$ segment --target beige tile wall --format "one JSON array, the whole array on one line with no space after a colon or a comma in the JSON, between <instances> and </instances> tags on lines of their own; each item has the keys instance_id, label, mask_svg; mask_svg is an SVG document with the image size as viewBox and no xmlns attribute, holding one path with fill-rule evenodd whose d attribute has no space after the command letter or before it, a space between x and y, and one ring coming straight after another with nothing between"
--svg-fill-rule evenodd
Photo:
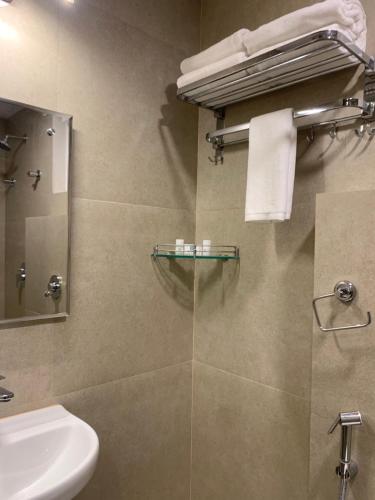
<instances>
[{"instance_id":1,"label":"beige tile wall","mask_svg":"<svg viewBox=\"0 0 375 500\"><path fill-rule=\"evenodd\" d=\"M5 241L5 219L6 215L5 211L6 203L6 199L5 195L6 191L5 187L1 182L0 189L0 284L0 317L3 317L5 308ZM5 161L6 157L5 153L0 151L0 174L1 179L5 170ZM0 136L4 136L5 126L3 120L0 120Z\"/></svg>"},{"instance_id":2,"label":"beige tile wall","mask_svg":"<svg viewBox=\"0 0 375 500\"><path fill-rule=\"evenodd\" d=\"M375 485L374 479L375 413L375 401L373 387L375 377L373 360L375 347L374 336L375 328L373 324L364 329L323 334L316 326L313 337L313 370L311 412L311 473L310 482L311 500L326 500L336 495L338 482L334 472L339 458L340 430L329 436L327 431L339 411L361 410L364 420L363 426L353 430L353 458L359 463L359 473L351 488L348 500L370 500L374 497ZM315 295L329 293L337 281L348 279L358 287L358 297L351 306L343 306L334 300L322 302L319 308L322 319L329 325L336 326L366 322L366 311L374 312L373 289L375 282L375 263L372 253L375 242L375 190L348 193L320 194L317 199L315 265Z\"/></svg>"},{"instance_id":3,"label":"beige tile wall","mask_svg":"<svg viewBox=\"0 0 375 500\"><path fill-rule=\"evenodd\" d=\"M311 369L313 324L311 302L314 290L315 193L331 193L375 189L373 166L374 143L367 136L359 141L352 129L341 130L334 142L326 132L319 132L313 145L309 146L303 133L299 133L297 167L292 218L290 222L274 225L244 223L244 213L247 154L246 144L226 148L224 166L213 167L207 158L213 152L205 140L206 133L216 127L212 112L201 111L199 121L197 211L197 240L210 239L219 244L236 244L241 246L241 263L197 264L194 351L193 457L192 491L194 499L279 500L294 498L305 500L308 496ZM315 80L227 108L226 125L242 123L257 115L290 106L300 108L337 100L341 96L360 95L356 72L352 70ZM252 28L290 11L314 3L308 0L269 1L219 0L204 0L202 4L202 48L206 47L241 27ZM322 425L313 414L311 428L311 457L320 465L312 471L313 482L322 480L319 500L334 498L330 484L337 485L332 469L332 458L337 452L337 437L334 445L326 437L328 418ZM335 392L337 382L327 383L331 373L340 373L339 351L335 360L326 352L328 372L321 376L338 408L331 411L332 419L343 403ZM368 40L369 53L375 53L375 36L371 27L375 20L375 8L372 0L364 0L370 26ZM331 463L318 461L320 446L329 446ZM286 427L287 443L275 422L271 409L278 412L279 423ZM298 417L289 429L291 406ZM356 500L372 500L372 496L361 496L359 485ZM314 351L313 371L320 353ZM331 252L327 267L335 257Z\"/></svg>"},{"instance_id":4,"label":"beige tile wall","mask_svg":"<svg viewBox=\"0 0 375 500\"><path fill-rule=\"evenodd\" d=\"M145 498L187 500L189 496L191 376L193 304L193 267L162 263L158 265L150 259L153 243L182 237L193 241L195 222L197 111L174 100L174 87L180 60L198 48L200 6L198 1L180 2L165 0L160 6L154 2L77 0L74 5L62 0L19 0L1 11L1 20L7 27L8 38L0 31L0 58L8 64L0 83L0 96L74 115L72 172L73 176L71 317L65 322L1 330L0 372L7 376L6 385L17 394L13 403L0 407L0 416L58 401L93 425L98 431L102 447L98 472L81 498L121 500Z\"/></svg>"}]
</instances>

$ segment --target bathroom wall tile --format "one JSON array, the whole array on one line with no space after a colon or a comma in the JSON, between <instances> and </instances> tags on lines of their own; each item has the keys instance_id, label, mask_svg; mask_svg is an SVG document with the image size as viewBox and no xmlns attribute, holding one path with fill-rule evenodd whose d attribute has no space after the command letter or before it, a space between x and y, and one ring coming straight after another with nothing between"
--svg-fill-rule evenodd
<instances>
[{"instance_id":1,"label":"bathroom wall tile","mask_svg":"<svg viewBox=\"0 0 375 500\"><path fill-rule=\"evenodd\" d=\"M173 0L159 0L157 3L152 0L110 0L103 3L101 0L89 0L87 1L96 7L105 9L115 16L127 24L135 27L143 31L148 35L156 39L169 44L174 45L182 50L186 51L186 55L189 56L199 51L200 31L200 22L201 4L200 0L180 0L177 2Z\"/></svg>"},{"instance_id":2,"label":"bathroom wall tile","mask_svg":"<svg viewBox=\"0 0 375 500\"><path fill-rule=\"evenodd\" d=\"M74 116L73 182L75 196L93 199L159 206L163 207L195 209L196 167L197 110L177 100L175 82L179 72L179 63L182 57L181 50L154 39L139 30L124 23L112 15L83 2L78 4L74 9L62 9L59 67L59 108Z\"/></svg>"},{"instance_id":3,"label":"bathroom wall tile","mask_svg":"<svg viewBox=\"0 0 375 500\"><path fill-rule=\"evenodd\" d=\"M136 500L141 499L164 500L168 498L175 500L189 500L190 483L191 405L191 363L189 362L129 378L118 380L56 397L17 405L18 398L8 404L0 406L0 416L12 415L55 404L61 404L68 410L91 425L98 434L100 445L99 462L93 478L77 498L93 500L112 499ZM38 387L36 383L29 389L34 395L37 391Z\"/></svg>"},{"instance_id":4,"label":"bathroom wall tile","mask_svg":"<svg viewBox=\"0 0 375 500\"><path fill-rule=\"evenodd\" d=\"M310 197L305 202L294 206L292 220L282 224L245 224L243 210L202 211L197 213L197 242L207 238L218 244L235 244L240 246L241 257L240 262L215 263L201 262L197 264L194 347L195 359L306 398L310 390L311 336L312 321L311 312L311 292L313 284L313 245L314 199Z\"/></svg>"},{"instance_id":5,"label":"bathroom wall tile","mask_svg":"<svg viewBox=\"0 0 375 500\"><path fill-rule=\"evenodd\" d=\"M15 405L34 403L79 389L190 360L192 355L193 289L193 261L183 265L170 262L154 261L151 257L152 246L159 241L172 241L177 235L193 241L194 227L193 214L183 210L156 209L149 207L136 207L110 203L93 202L88 200L75 200L73 207L71 296L71 316L65 321L8 329L1 332L2 342L1 371L7 378L4 384L16 393ZM0 417L6 409L0 406Z\"/></svg>"},{"instance_id":6,"label":"bathroom wall tile","mask_svg":"<svg viewBox=\"0 0 375 500\"><path fill-rule=\"evenodd\" d=\"M193 446L192 499L197 500L226 500L231 499L242 500L255 499L300 500L306 498L307 488L309 419L308 404L302 399L254 382L196 362L194 366L193 385Z\"/></svg>"},{"instance_id":7,"label":"bathroom wall tile","mask_svg":"<svg viewBox=\"0 0 375 500\"><path fill-rule=\"evenodd\" d=\"M89 423L98 432L101 448L98 467L93 479L77 499L98 500L106 499L127 500L149 499L156 500L188 500L190 483L191 405L191 362L139 376L121 380L62 397L62 402L66 408Z\"/></svg>"},{"instance_id":8,"label":"bathroom wall tile","mask_svg":"<svg viewBox=\"0 0 375 500\"><path fill-rule=\"evenodd\" d=\"M158 209L76 199L73 205L72 263L71 278L71 316L54 337L54 358L53 376L55 393L60 394L84 387L189 360L192 356L193 293L194 262L183 264L166 261L154 261L150 256L155 243L173 241L177 235L193 241L194 229L193 214L183 210Z\"/></svg>"},{"instance_id":9,"label":"bathroom wall tile","mask_svg":"<svg viewBox=\"0 0 375 500\"><path fill-rule=\"evenodd\" d=\"M374 474L373 450L375 445L375 400L372 387L375 380L373 361L375 349L373 324L364 329L331 333L321 333L315 324L313 340L311 447L310 500L329 500L331 492L337 491L337 480L333 472L339 455L340 432L328 437L327 430L339 411L361 410L364 420L363 426L353 431L353 458L359 462L360 474L351 488L350 499L365 500L372 498L375 485L373 480ZM374 235L375 219L375 191L363 191L350 193L320 194L317 199L315 263L315 295L329 293L338 280L350 279L358 287L358 298L352 306L343 306L334 300L320 303L319 311L324 321L335 326L360 322L366 319L366 310L372 311L373 303L371 292L374 286L375 264L371 251L375 243Z\"/></svg>"},{"instance_id":10,"label":"bathroom wall tile","mask_svg":"<svg viewBox=\"0 0 375 500\"><path fill-rule=\"evenodd\" d=\"M55 109L57 104L57 65L59 38L58 19L58 0L18 0L17 3L1 11L0 30L0 57L3 62L3 69L0 84L0 96L6 98L50 109Z\"/></svg>"},{"instance_id":11,"label":"bathroom wall tile","mask_svg":"<svg viewBox=\"0 0 375 500\"><path fill-rule=\"evenodd\" d=\"M51 397L53 393L53 381L51 376L52 368L52 360L53 338L54 332L58 329L58 325L53 323L48 324L18 328L1 329L0 333L2 342L0 375L6 376L6 380L2 381L1 385L14 392L16 398L10 403L0 405L0 418L17 412L16 407L25 405L38 406L40 401Z\"/></svg>"},{"instance_id":12,"label":"bathroom wall tile","mask_svg":"<svg viewBox=\"0 0 375 500\"><path fill-rule=\"evenodd\" d=\"M375 286L375 260L371 251L375 244L375 191L363 191L349 193L323 194L317 197L315 268L315 296L332 291L336 282L345 279L352 281L358 287L358 297L351 307L328 300L319 304L322 318L325 322L336 326L361 322L366 320L366 311L373 311L373 300L372 291ZM321 333L315 324L313 340L313 367L312 406L316 413L328 416L334 407L337 411L353 407L360 409L365 405L370 406L375 414L375 401L371 381L375 379L375 370L373 364L373 357L375 353L374 324L361 330L345 331L334 333Z\"/></svg>"}]
</instances>

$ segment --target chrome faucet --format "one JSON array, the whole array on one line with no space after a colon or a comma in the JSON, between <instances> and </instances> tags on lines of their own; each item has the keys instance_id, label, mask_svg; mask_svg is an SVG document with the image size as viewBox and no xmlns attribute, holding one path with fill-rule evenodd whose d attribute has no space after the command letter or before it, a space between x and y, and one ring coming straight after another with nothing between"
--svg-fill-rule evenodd
<instances>
[{"instance_id":1,"label":"chrome faucet","mask_svg":"<svg viewBox=\"0 0 375 500\"><path fill-rule=\"evenodd\" d=\"M14 396L14 393L2 387L0 387L0 402L8 402L12 400ZM0 375L0 380L4 380L5 378L5 377Z\"/></svg>"},{"instance_id":2,"label":"chrome faucet","mask_svg":"<svg viewBox=\"0 0 375 500\"><path fill-rule=\"evenodd\" d=\"M348 482L354 478L358 472L358 468L357 463L351 460L351 452L352 426L362 425L362 417L360 411L354 411L350 412L345 412L339 413L335 421L327 433L332 434L337 426L341 424L341 441L340 462L336 469L336 473L340 478L339 500L345 500L348 484Z\"/></svg>"}]
</instances>

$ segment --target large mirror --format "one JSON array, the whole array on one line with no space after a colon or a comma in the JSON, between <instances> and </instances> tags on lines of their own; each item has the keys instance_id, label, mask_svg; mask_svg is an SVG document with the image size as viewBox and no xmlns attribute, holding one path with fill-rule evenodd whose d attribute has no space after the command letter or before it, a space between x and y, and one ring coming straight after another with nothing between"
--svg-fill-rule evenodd
<instances>
[{"instance_id":1,"label":"large mirror","mask_svg":"<svg viewBox=\"0 0 375 500\"><path fill-rule=\"evenodd\" d=\"M67 317L69 301L69 165L72 117L18 103L0 99L0 283L0 326L25 321Z\"/></svg>"}]
</instances>

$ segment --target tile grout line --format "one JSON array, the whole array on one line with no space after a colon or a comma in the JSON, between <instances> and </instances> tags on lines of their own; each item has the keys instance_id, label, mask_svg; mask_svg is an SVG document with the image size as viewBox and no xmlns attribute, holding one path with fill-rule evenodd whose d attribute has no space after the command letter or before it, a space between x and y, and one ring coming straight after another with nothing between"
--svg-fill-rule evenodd
<instances>
[{"instance_id":1,"label":"tile grout line","mask_svg":"<svg viewBox=\"0 0 375 500\"><path fill-rule=\"evenodd\" d=\"M112 379L98 384L89 385L73 391L66 392L59 394L55 394L50 396L52 399L57 398L87 390L98 387L101 387L113 383L128 380L134 379L140 377L172 368L184 365L191 363L191 360L186 360L181 362L180 362L154 369L124 377Z\"/></svg>"},{"instance_id":2,"label":"tile grout line","mask_svg":"<svg viewBox=\"0 0 375 500\"><path fill-rule=\"evenodd\" d=\"M189 496L190 500L192 500L192 481L193 459L193 431L194 399L194 361L192 358L191 365L192 374L191 383L191 409L190 414L191 418L190 425L190 467Z\"/></svg>"},{"instance_id":3,"label":"tile grout line","mask_svg":"<svg viewBox=\"0 0 375 500\"><path fill-rule=\"evenodd\" d=\"M164 210L183 211L190 213L195 213L195 208L175 207L164 207L156 205L137 204L133 203L122 202L106 200L102 200L90 198L86 198L78 196L72 196L72 202L79 201L79 200L89 202L100 203L125 207L134 208L144 208Z\"/></svg>"},{"instance_id":4,"label":"tile grout line","mask_svg":"<svg viewBox=\"0 0 375 500\"><path fill-rule=\"evenodd\" d=\"M301 401L308 402L309 404L310 400L306 398L278 388L263 383L236 373L223 369L209 363L203 362L199 360L194 360L195 362L204 366L210 367L225 374L230 375L263 387L271 390L285 394L286 394Z\"/></svg>"}]
</instances>

